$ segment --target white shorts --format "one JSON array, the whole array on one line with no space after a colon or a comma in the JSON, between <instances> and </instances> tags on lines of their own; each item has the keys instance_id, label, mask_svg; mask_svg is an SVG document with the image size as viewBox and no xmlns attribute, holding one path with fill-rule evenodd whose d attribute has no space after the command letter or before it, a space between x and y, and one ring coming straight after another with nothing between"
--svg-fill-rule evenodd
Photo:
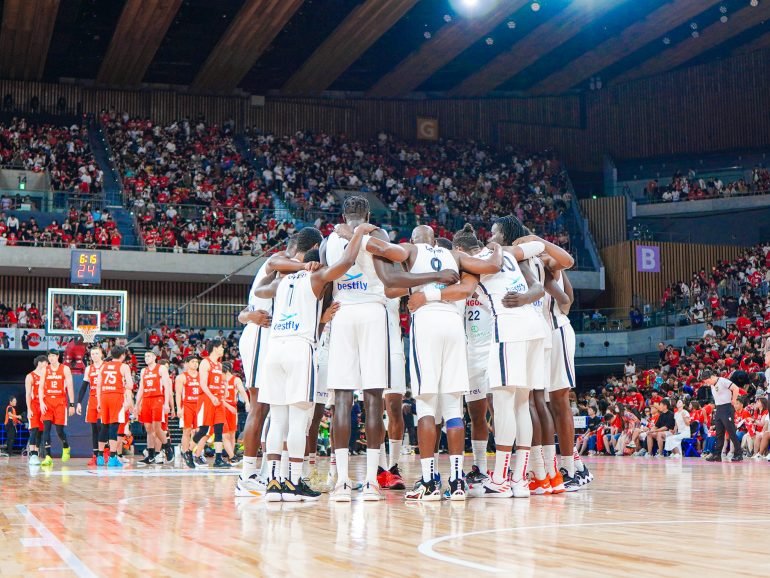
<instances>
[{"instance_id":1,"label":"white shorts","mask_svg":"<svg viewBox=\"0 0 770 578\"><path fill-rule=\"evenodd\" d=\"M395 354L393 348L395 344L391 343L390 356L390 388L383 391L383 395L394 394L404 395L406 391L406 361L403 352L403 345L399 338L398 347Z\"/></svg>"},{"instance_id":2,"label":"white shorts","mask_svg":"<svg viewBox=\"0 0 770 578\"><path fill-rule=\"evenodd\" d=\"M466 345L463 319L457 314L443 310L422 309L412 317L410 366L411 386L415 397L428 394L469 393Z\"/></svg>"},{"instance_id":3,"label":"white shorts","mask_svg":"<svg viewBox=\"0 0 770 578\"><path fill-rule=\"evenodd\" d=\"M306 340L296 339L271 339L264 365L264 375L268 378L259 390L258 401L262 403L278 405L297 405L306 409L312 406L314 400L315 378L314 347Z\"/></svg>"},{"instance_id":4,"label":"white shorts","mask_svg":"<svg viewBox=\"0 0 770 578\"><path fill-rule=\"evenodd\" d=\"M315 404L322 404L326 405L330 403L330 397L333 392L330 392L327 387L328 365L328 361L329 353L328 346L317 346L315 355L316 361L316 385L314 399Z\"/></svg>"},{"instance_id":5,"label":"white shorts","mask_svg":"<svg viewBox=\"0 0 770 578\"><path fill-rule=\"evenodd\" d=\"M532 389L544 389L544 349L542 345L542 338L533 340L513 342L493 343L489 355L489 377L490 389L507 386L526 387Z\"/></svg>"},{"instance_id":6,"label":"white shorts","mask_svg":"<svg viewBox=\"0 0 770 578\"><path fill-rule=\"evenodd\" d=\"M387 313L384 305L375 303L365 303L354 305L342 305L334 317L330 331L328 382L328 389L352 390L387 389L389 380L389 346Z\"/></svg>"},{"instance_id":7,"label":"white shorts","mask_svg":"<svg viewBox=\"0 0 770 578\"><path fill-rule=\"evenodd\" d=\"M575 333L570 323L558 329L553 331L553 349L551 354L549 391L555 391L567 388L575 388L575 373L574 369L575 347L576 344Z\"/></svg>"},{"instance_id":8,"label":"white shorts","mask_svg":"<svg viewBox=\"0 0 770 578\"><path fill-rule=\"evenodd\" d=\"M267 353L270 330L262 327L254 323L248 323L244 328L238 344L239 351L242 361L244 373L244 386L247 390L251 388L259 388L259 368L264 365L264 361Z\"/></svg>"},{"instance_id":9,"label":"white shorts","mask_svg":"<svg viewBox=\"0 0 770 578\"><path fill-rule=\"evenodd\" d=\"M489 358L489 352L492 342L490 337L490 340L481 344L477 344L469 343L466 348L467 352L468 375L469 381L469 392L465 396L466 403L472 402L485 399L489 391L489 378L488 374Z\"/></svg>"}]
</instances>

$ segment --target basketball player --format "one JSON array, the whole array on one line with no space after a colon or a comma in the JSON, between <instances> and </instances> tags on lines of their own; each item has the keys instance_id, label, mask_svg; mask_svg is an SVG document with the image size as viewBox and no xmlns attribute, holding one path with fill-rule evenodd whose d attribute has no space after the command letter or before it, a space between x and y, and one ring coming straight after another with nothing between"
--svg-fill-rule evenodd
<instances>
[{"instance_id":1,"label":"basketball player","mask_svg":"<svg viewBox=\"0 0 770 578\"><path fill-rule=\"evenodd\" d=\"M437 425L444 417L451 464L448 497L452 500L465 500L467 491L463 472L464 430L462 396L468 392L468 374L464 328L461 316L464 302L476 289L479 275L498 272L502 263L502 252L499 246L492 246L492 254L488 260L477 259L467 254L437 246L433 230L429 226L421 225L412 230L411 244L402 245L408 252L406 267L411 275L447 270L462 274L459 284L447 286L434 282L417 286L410 302L412 317L410 371L413 392L416 386L416 406L418 421L418 440L421 458L422 478L404 495L407 500L435 501L442 499L441 489L437 484L434 452L437 438Z\"/></svg>"},{"instance_id":2,"label":"basketball player","mask_svg":"<svg viewBox=\"0 0 770 578\"><path fill-rule=\"evenodd\" d=\"M544 296L544 290L534 277L525 260L544 252L543 242L529 242L513 246L513 242L519 237L522 227L514 216L499 218L492 227L492 240L503 245L503 268L498 273L482 276L479 286L489 301L494 323L494 344L490 351L488 372L493 399L495 422L496 459L492 477L483 482L484 497L530 497L530 491L526 476L532 436L532 422L529 410L529 393L533 387L544 384L544 328L541 315L532 304ZM509 484L508 473L514 438L517 442L516 459Z\"/></svg>"},{"instance_id":3,"label":"basketball player","mask_svg":"<svg viewBox=\"0 0 770 578\"><path fill-rule=\"evenodd\" d=\"M144 356L146 367L141 370L140 377L140 384L136 400L136 406L138 421L144 425L147 435L147 444L148 456L138 464L164 463L164 455L157 450L165 446L167 439L162 424L170 410L171 391L167 384L170 380L167 367L156 363L157 357L153 351L147 351ZM155 456L159 456L157 462Z\"/></svg>"},{"instance_id":4,"label":"basketball player","mask_svg":"<svg viewBox=\"0 0 770 578\"><path fill-rule=\"evenodd\" d=\"M250 407L249 399L242 382L240 378L232 373L232 362L223 362L222 367L224 376L225 390L224 401L226 412L226 419L223 434L223 444L231 464L237 463L235 448L236 436L238 424L237 403L237 397L240 393L241 398L245 401L245 409L248 414Z\"/></svg>"},{"instance_id":5,"label":"basketball player","mask_svg":"<svg viewBox=\"0 0 770 578\"><path fill-rule=\"evenodd\" d=\"M407 258L406 250L389 242L386 233L377 228L363 238L360 251L350 269L342 274L332 285L333 299L341 304L335 316L329 344L328 385L335 395L334 440L338 482L329 499L336 501L351 501L348 445L350 437L353 390L363 389L366 415L366 434L369 446L366 455L366 472L363 492L365 500L378 500L382 498L377 480L380 446L384 439L384 425L382 417L383 392L388 386L389 374L388 327L384 288L376 267L385 267L386 263L375 264L374 255L395 262L400 262ZM364 197L351 196L345 199L343 206L344 225L339 225L321 246L321 263L334 265L341 260L352 235L351 229L369 223L369 202Z\"/></svg>"},{"instance_id":6,"label":"basketball player","mask_svg":"<svg viewBox=\"0 0 770 578\"><path fill-rule=\"evenodd\" d=\"M104 447L103 459L108 467L121 467L122 463L118 457L118 438L120 426L127 423L129 419L128 414L135 409L132 395L133 387L133 380L129 366L125 362L127 351L123 346L116 346L112 348L110 358L102 364L101 372L97 373L97 400L102 426L100 430L100 440L109 444Z\"/></svg>"},{"instance_id":7,"label":"basketball player","mask_svg":"<svg viewBox=\"0 0 770 578\"><path fill-rule=\"evenodd\" d=\"M221 364L221 358L224 352L224 346L221 339L215 338L210 341L206 348L208 355L200 364L199 371L199 382L202 393L199 397L199 411L198 416L199 428L192 441L197 445L197 456L203 451L203 446L200 442L209 435L209 430L213 428L215 447L215 459L214 468L231 468L230 464L222 459L224 425L226 420L226 410L223 403L224 399L224 382Z\"/></svg>"},{"instance_id":8,"label":"basketball player","mask_svg":"<svg viewBox=\"0 0 770 578\"><path fill-rule=\"evenodd\" d=\"M182 372L175 379L177 415L180 419L180 426L183 431L181 442L181 454L186 466L191 469L195 468L192 452L190 448L190 441L194 431L197 427L197 409L200 390L198 368L199 362L196 357L188 357L185 361Z\"/></svg>"},{"instance_id":9,"label":"basketball player","mask_svg":"<svg viewBox=\"0 0 770 578\"><path fill-rule=\"evenodd\" d=\"M39 388L40 409L44 426L43 437L43 445L39 448L43 459L40 466L49 466L54 463L49 453L50 448L51 427L55 424L57 434L62 444L62 463L70 460L70 449L64 427L67 423L68 417L74 415L75 407L74 389L70 368L59 363L59 352L51 349L48 354L48 365L44 378L40 383Z\"/></svg>"},{"instance_id":10,"label":"basketball player","mask_svg":"<svg viewBox=\"0 0 770 578\"><path fill-rule=\"evenodd\" d=\"M271 421L267 439L269 480L266 491L267 501L312 501L320 498L320 493L309 488L301 477L306 444L307 423L311 416L309 410L313 407L315 380L315 347L323 298L326 285L337 279L353 266L359 254L363 239L377 228L365 223L357 226L354 234L340 258L333 265L312 271L305 270L285 276L257 289L257 295L264 298L274 297L274 315L265 367L266 375L270 375L270 383L264 383L259 394L259 402L270 404ZM285 438L289 454L289 479L280 480L279 472L280 451ZM306 262L316 261L320 258L315 250L303 254L298 250L297 257Z\"/></svg>"},{"instance_id":11,"label":"basketball player","mask_svg":"<svg viewBox=\"0 0 770 578\"><path fill-rule=\"evenodd\" d=\"M87 389L89 393L85 422L91 425L93 457L87 465L90 466L101 466L105 465L102 455L105 443L100 441L99 436L101 423L99 419L98 405L96 396L97 382L97 373L101 371L101 367L103 363L103 353L101 347L97 345L91 345L89 353L91 362L84 372L84 379L78 395L78 401L76 409L77 415L82 415L82 408L81 401Z\"/></svg>"},{"instance_id":12,"label":"basketball player","mask_svg":"<svg viewBox=\"0 0 770 578\"><path fill-rule=\"evenodd\" d=\"M29 442L29 466L35 466L40 465L40 460L38 450L42 433L41 431L44 427L41 417L40 404L40 385L45 376L48 364L48 358L44 355L37 355L34 360L35 369L25 377L25 382L26 404L28 416Z\"/></svg>"},{"instance_id":13,"label":"basketball player","mask_svg":"<svg viewBox=\"0 0 770 578\"><path fill-rule=\"evenodd\" d=\"M171 443L171 437L168 428L168 411L161 422L161 429L163 432L165 441L156 441L156 453L161 453L162 450L165 454L165 462L170 463L174 462L174 450ZM166 369L165 376L161 380L162 387L168 392L168 401L169 409L173 410L173 382L170 373L170 361L166 358L162 358L157 361L158 365ZM156 454L156 461L158 459Z\"/></svg>"}]
</instances>

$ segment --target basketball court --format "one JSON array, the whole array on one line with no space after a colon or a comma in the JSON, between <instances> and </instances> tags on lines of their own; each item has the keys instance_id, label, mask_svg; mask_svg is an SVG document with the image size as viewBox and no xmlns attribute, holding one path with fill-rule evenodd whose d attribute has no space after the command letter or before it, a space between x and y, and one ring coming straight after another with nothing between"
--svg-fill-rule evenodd
<instances>
[{"instance_id":1,"label":"basketball court","mask_svg":"<svg viewBox=\"0 0 770 578\"><path fill-rule=\"evenodd\" d=\"M596 458L587 462L597 478L590 486L573 494L525 499L471 499L465 502L404 503L402 492L390 492L381 503L366 503L355 497L352 504L331 504L325 496L317 503L270 504L259 498L233 498L232 491L238 471L183 470L168 466L144 469L127 467L120 470L86 469L82 459L30 476L25 464L4 465L4 498L7 505L0 520L2 550L19 554L5 557L2 576L210 576L219 573L261 575L383 576L458 575L473 573L525 576L574 576L619 575L620 564L625 575L673 574L758 576L766 560L761 544L770 524L762 506L766 500L766 462L708 464L698 460ZM420 471L416 457L402 460L406 480L414 480ZM351 471L360 478L364 469L363 458L352 458ZM448 465L443 457L440 466L444 471ZM703 544L720 544L718 550Z\"/></svg>"}]
</instances>

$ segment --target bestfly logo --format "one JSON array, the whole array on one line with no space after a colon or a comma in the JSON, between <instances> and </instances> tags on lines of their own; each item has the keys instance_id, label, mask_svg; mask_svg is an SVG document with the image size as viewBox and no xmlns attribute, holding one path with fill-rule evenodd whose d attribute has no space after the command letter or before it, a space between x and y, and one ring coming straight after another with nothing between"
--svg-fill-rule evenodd
<instances>
[{"instance_id":1,"label":"bestfly logo","mask_svg":"<svg viewBox=\"0 0 770 578\"><path fill-rule=\"evenodd\" d=\"M283 314L280 320L273 325L273 330L278 331L298 331L300 324L293 320L297 315L296 313L294 314Z\"/></svg>"},{"instance_id":2,"label":"bestfly logo","mask_svg":"<svg viewBox=\"0 0 770 578\"><path fill-rule=\"evenodd\" d=\"M337 282L337 289L341 291L344 290L366 290L368 286L368 283L362 280L357 280L363 277L363 273L361 273L354 275L347 273L341 280Z\"/></svg>"}]
</instances>

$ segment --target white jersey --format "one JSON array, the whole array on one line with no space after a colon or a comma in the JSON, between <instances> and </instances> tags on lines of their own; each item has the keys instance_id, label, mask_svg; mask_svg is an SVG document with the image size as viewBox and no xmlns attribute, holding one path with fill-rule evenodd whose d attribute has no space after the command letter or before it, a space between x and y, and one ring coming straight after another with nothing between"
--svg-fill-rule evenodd
<instances>
[{"instance_id":1,"label":"white jersey","mask_svg":"<svg viewBox=\"0 0 770 578\"><path fill-rule=\"evenodd\" d=\"M403 349L401 345L402 340L400 322L400 298L388 298L386 302L386 307L388 322L388 328L389 338L391 346L398 344L401 351L403 354ZM391 350L391 355L399 352Z\"/></svg>"},{"instance_id":2,"label":"white jersey","mask_svg":"<svg viewBox=\"0 0 770 578\"><path fill-rule=\"evenodd\" d=\"M488 345L491 341L492 336L493 320L489 301L481 290L478 290L476 295L468 298L465 303L464 318L465 316L465 328L468 345L476 347ZM490 250L486 248L473 257L480 259L487 259L494 253Z\"/></svg>"},{"instance_id":3,"label":"white jersey","mask_svg":"<svg viewBox=\"0 0 770 578\"><path fill-rule=\"evenodd\" d=\"M272 312L273 303L272 299L261 298L254 295L254 292L261 282L267 275L267 260L261 266L255 276L250 289L247 302L248 303L247 307L249 311L253 311L262 310Z\"/></svg>"},{"instance_id":4,"label":"white jersey","mask_svg":"<svg viewBox=\"0 0 770 578\"><path fill-rule=\"evenodd\" d=\"M510 308L503 307L502 300L508 292L514 292L523 293L529 290L528 284L515 258L509 252L503 251L503 267L499 273L482 275L479 286L489 300L494 320L494 336L497 343L524 341L543 339L545 335L542 314L531 304L527 304L520 307Z\"/></svg>"},{"instance_id":5,"label":"white jersey","mask_svg":"<svg viewBox=\"0 0 770 578\"><path fill-rule=\"evenodd\" d=\"M433 246L423 243L415 244L417 251L417 255L413 264L409 272L415 274L435 272L446 270L452 270L459 273L459 268L455 259L450 251L439 246ZM427 303L416 311L418 313L423 310L445 310L460 314L460 308L454 302L440 301L433 301ZM412 292L418 292L428 287L434 287L438 289L443 289L445 285L438 283L429 283L414 288Z\"/></svg>"},{"instance_id":6,"label":"white jersey","mask_svg":"<svg viewBox=\"0 0 770 578\"><path fill-rule=\"evenodd\" d=\"M271 339L299 338L315 344L317 337L318 324L320 319L322 303L313 292L310 278L312 273L304 270L285 276L281 281L276 292L271 331Z\"/></svg>"},{"instance_id":7,"label":"white jersey","mask_svg":"<svg viewBox=\"0 0 770 578\"><path fill-rule=\"evenodd\" d=\"M386 299L384 286L375 271L372 255L366 251L365 247L370 237L366 234L362 240L361 248L353 266L341 277L333 282L333 299L343 305L350 304L376 303L385 304ZM327 264L332 265L340 260L349 242L340 237L336 232L332 232L327 239L326 250L326 258Z\"/></svg>"},{"instance_id":8,"label":"white jersey","mask_svg":"<svg viewBox=\"0 0 770 578\"><path fill-rule=\"evenodd\" d=\"M546 292L543 297L532 304L538 311L541 316L544 328L544 332L546 336L550 336L551 331L550 318L548 311L548 305L546 297L550 295ZM545 266L539 257L535 256L528 260L528 264L536 279L544 288L545 284ZM551 339L546 339L544 343L547 348L551 348Z\"/></svg>"},{"instance_id":9,"label":"white jersey","mask_svg":"<svg viewBox=\"0 0 770 578\"><path fill-rule=\"evenodd\" d=\"M550 330L556 330L571 323L568 316L563 313L559 305L553 297L546 293L545 300L545 308ZM560 288L564 291L564 272L561 273L556 281Z\"/></svg>"}]
</instances>

